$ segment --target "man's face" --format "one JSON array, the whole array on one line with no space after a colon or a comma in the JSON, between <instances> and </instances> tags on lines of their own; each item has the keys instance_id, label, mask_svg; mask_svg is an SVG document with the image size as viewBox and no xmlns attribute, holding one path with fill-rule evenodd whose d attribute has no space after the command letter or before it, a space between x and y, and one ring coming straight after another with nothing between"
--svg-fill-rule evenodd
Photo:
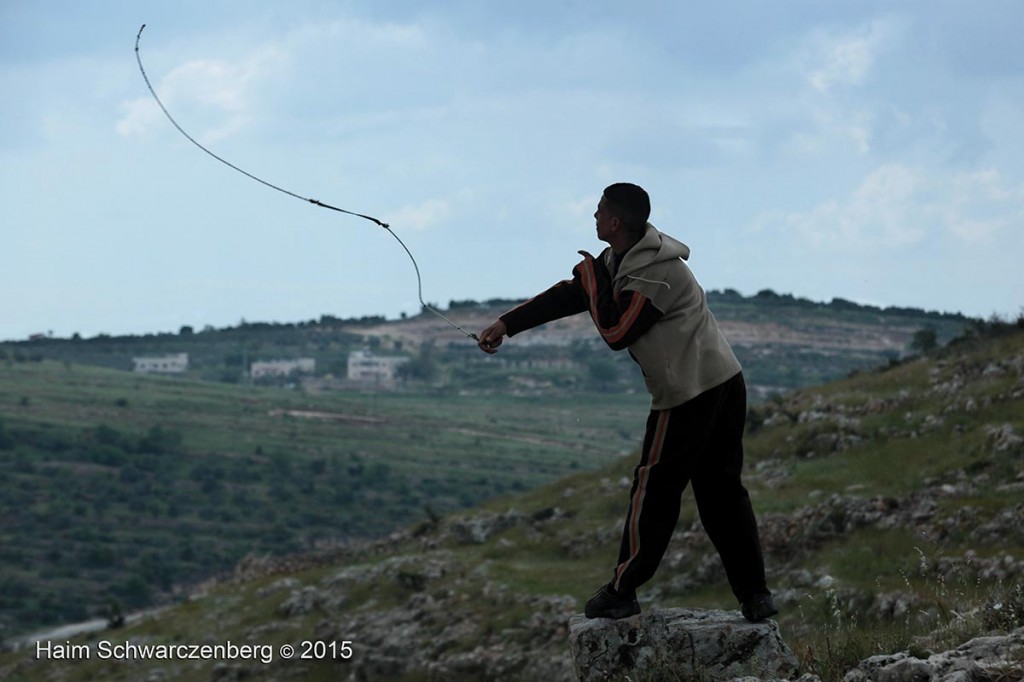
<instances>
[{"instance_id":1,"label":"man's face","mask_svg":"<svg viewBox=\"0 0 1024 682\"><path fill-rule=\"evenodd\" d=\"M602 196L594 216L596 222L597 234L598 239L608 242L610 238L617 230L620 223L619 219L608 212L606 199Z\"/></svg>"}]
</instances>

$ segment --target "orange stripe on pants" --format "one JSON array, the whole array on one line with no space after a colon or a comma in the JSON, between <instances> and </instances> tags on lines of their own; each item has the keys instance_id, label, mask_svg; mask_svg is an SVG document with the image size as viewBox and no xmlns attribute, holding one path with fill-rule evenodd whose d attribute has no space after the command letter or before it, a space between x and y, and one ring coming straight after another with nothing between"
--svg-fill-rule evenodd
<instances>
[{"instance_id":1,"label":"orange stripe on pants","mask_svg":"<svg viewBox=\"0 0 1024 682\"><path fill-rule=\"evenodd\" d=\"M637 487L632 499L629 511L629 526L630 558L618 566L616 570L614 585L615 589L619 589L621 577L632 561L638 556L640 549L640 539L639 524L651 468L658 464L661 457L671 410L663 410L659 415L654 437L651 444L650 450L647 454L646 463L639 466L637 474Z\"/></svg>"}]
</instances>

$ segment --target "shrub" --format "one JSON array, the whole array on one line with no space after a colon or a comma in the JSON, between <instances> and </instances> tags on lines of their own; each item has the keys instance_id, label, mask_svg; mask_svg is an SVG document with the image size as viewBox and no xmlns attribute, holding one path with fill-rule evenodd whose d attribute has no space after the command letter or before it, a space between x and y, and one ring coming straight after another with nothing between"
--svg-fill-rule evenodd
<instances>
[{"instance_id":1,"label":"shrub","mask_svg":"<svg viewBox=\"0 0 1024 682\"><path fill-rule=\"evenodd\" d=\"M1024 584L1019 583L1008 588L1004 588L994 591L984 608L983 623L987 629L995 629L1009 631L1024 626Z\"/></svg>"}]
</instances>

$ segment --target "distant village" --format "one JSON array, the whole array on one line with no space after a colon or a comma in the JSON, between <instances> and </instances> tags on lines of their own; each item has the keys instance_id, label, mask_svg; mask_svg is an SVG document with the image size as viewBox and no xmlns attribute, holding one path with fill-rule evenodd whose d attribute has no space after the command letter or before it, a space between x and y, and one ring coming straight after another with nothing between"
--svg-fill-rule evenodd
<instances>
[{"instance_id":1,"label":"distant village","mask_svg":"<svg viewBox=\"0 0 1024 682\"><path fill-rule=\"evenodd\" d=\"M346 380L356 385L378 388L393 388L400 382L399 367L410 361L408 357L378 355L369 350L357 350L348 354ZM248 368L248 377L253 380L281 379L315 374L317 361L313 358L303 358L253 361ZM132 359L134 372L146 374L185 374L189 368L189 353L175 353L158 356L136 357Z\"/></svg>"}]
</instances>

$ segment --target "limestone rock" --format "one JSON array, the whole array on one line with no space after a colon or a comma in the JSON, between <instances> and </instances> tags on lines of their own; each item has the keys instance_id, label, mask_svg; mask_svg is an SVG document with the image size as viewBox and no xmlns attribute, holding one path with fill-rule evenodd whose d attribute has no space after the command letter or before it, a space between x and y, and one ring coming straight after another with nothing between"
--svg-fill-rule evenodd
<instances>
[{"instance_id":1,"label":"limestone rock","mask_svg":"<svg viewBox=\"0 0 1024 682\"><path fill-rule=\"evenodd\" d=\"M777 624L772 621L755 624L747 623L738 612L682 608L654 609L624 620L588 619L579 614L570 620L570 649L578 679L583 682L629 679L697 679L708 681L753 677L764 679L789 679L798 671L796 658L781 639Z\"/></svg>"},{"instance_id":2,"label":"limestone rock","mask_svg":"<svg viewBox=\"0 0 1024 682\"><path fill-rule=\"evenodd\" d=\"M967 682L971 680L1024 680L1024 628L1019 628L1009 635L978 637L950 651L931 655L927 659L918 658L906 652L890 655L874 656L863 661L844 676L844 682L916 682L921 679L936 682Z\"/></svg>"},{"instance_id":3,"label":"limestone rock","mask_svg":"<svg viewBox=\"0 0 1024 682\"><path fill-rule=\"evenodd\" d=\"M459 544L482 544L493 535L513 527L524 521L526 516L517 510L511 509L502 514L476 514L467 518L454 519L449 524L447 531Z\"/></svg>"}]
</instances>

